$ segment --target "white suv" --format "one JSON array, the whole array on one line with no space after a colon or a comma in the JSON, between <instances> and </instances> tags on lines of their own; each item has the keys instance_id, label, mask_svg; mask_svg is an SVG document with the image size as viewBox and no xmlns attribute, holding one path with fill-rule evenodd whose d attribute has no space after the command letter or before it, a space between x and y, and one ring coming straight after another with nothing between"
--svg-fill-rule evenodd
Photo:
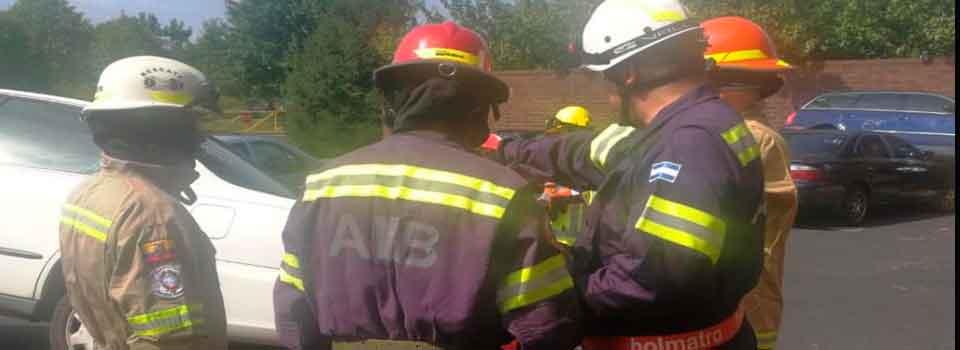
<instances>
[{"instance_id":1,"label":"white suv","mask_svg":"<svg viewBox=\"0 0 960 350\"><path fill-rule=\"evenodd\" d=\"M55 350L74 349L92 349L92 341L65 298L59 255L59 219L61 206L70 192L85 178L97 170L100 151L93 143L89 130L78 116L86 101L0 89L0 282L0 312L28 319L49 321L51 348ZM234 154L217 141L207 139L197 169L201 176L193 185L199 200L188 208L217 248L217 265L226 308L229 335L232 341L268 344L276 344L273 314L272 291L281 259L281 233L288 213L293 204L292 195L286 188Z\"/></svg>"}]
</instances>

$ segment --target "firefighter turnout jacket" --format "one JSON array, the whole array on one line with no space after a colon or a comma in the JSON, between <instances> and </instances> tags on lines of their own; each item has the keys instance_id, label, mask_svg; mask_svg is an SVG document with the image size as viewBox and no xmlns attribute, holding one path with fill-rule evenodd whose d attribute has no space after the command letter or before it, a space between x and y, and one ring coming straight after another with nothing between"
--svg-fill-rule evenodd
<instances>
[{"instance_id":1,"label":"firefighter turnout jacket","mask_svg":"<svg viewBox=\"0 0 960 350\"><path fill-rule=\"evenodd\" d=\"M537 205L538 188L510 169L474 154L440 133L418 130L393 135L380 142L335 159L327 169L308 177L303 197L292 210L283 234L285 252L275 294L277 327L283 343L291 349L327 349L332 345L347 349L365 339L392 348L405 348L413 340L419 349L428 343L448 349L493 349L516 338L526 349L572 349L579 341L578 306L566 260L549 241L544 208Z\"/></svg>"},{"instance_id":2,"label":"firefighter turnout jacket","mask_svg":"<svg viewBox=\"0 0 960 350\"><path fill-rule=\"evenodd\" d=\"M690 348L745 349L757 348L752 330L747 322L742 322L741 299L756 284L761 265L764 214L762 210L763 181L758 147L740 116L708 87L698 87L662 110L644 130L614 124L598 133L578 133L528 140L504 140L498 155L501 162L528 164L560 183L598 192L587 210L586 230L574 246L572 270L578 291L587 306L585 349L598 348L590 344L606 343L613 348L641 348L645 349Z\"/></svg>"},{"instance_id":3,"label":"firefighter turnout jacket","mask_svg":"<svg viewBox=\"0 0 960 350\"><path fill-rule=\"evenodd\" d=\"M747 318L755 328L759 350L770 350L775 349L782 317L783 301L783 277L786 245L797 214L797 190L791 177L789 168L791 159L788 145L781 135L765 124L766 118L759 108L752 108L742 113L748 127L760 147L760 157L762 161L765 183L766 220L764 234L764 257L763 268L757 286L743 299Z\"/></svg>"},{"instance_id":4,"label":"firefighter turnout jacket","mask_svg":"<svg viewBox=\"0 0 960 350\"><path fill-rule=\"evenodd\" d=\"M63 272L70 303L100 349L115 350L166 349L227 349L226 326L223 302L216 271L214 246L188 212L174 197L155 185L156 180L164 180L174 175L163 168L105 158L101 171L78 187L62 208L60 239Z\"/></svg>"}]
</instances>

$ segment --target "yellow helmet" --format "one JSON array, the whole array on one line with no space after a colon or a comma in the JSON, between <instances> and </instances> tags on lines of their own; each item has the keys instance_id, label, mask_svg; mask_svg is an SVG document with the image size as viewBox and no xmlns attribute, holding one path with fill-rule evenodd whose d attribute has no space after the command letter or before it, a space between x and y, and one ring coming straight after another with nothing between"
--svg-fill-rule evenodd
<instances>
[{"instance_id":1,"label":"yellow helmet","mask_svg":"<svg viewBox=\"0 0 960 350\"><path fill-rule=\"evenodd\" d=\"M591 118L589 112L584 108L580 106L568 106L558 111L554 118L557 121L561 123L585 128L590 126Z\"/></svg>"}]
</instances>

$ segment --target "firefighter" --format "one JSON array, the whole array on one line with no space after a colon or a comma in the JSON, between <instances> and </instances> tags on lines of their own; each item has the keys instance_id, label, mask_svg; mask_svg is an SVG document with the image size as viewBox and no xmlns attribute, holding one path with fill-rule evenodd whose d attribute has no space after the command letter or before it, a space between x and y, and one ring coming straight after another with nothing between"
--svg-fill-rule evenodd
<instances>
[{"instance_id":1,"label":"firefighter","mask_svg":"<svg viewBox=\"0 0 960 350\"><path fill-rule=\"evenodd\" d=\"M547 120L545 134L552 134L589 129L591 121L590 113L584 108L580 106L567 106L558 111L553 118Z\"/></svg>"},{"instance_id":2,"label":"firefighter","mask_svg":"<svg viewBox=\"0 0 960 350\"><path fill-rule=\"evenodd\" d=\"M503 140L497 158L504 163L526 163L562 183L598 192L588 208L585 231L572 250L571 270L577 290L586 305L584 349L756 349L756 338L740 307L743 296L755 286L762 264L763 184L758 145L735 110L720 100L717 92L705 84L705 41L700 25L688 19L684 7L675 0L606 0L595 8L575 48L587 69L600 72L616 87L621 110L619 122L598 133L579 132L533 140Z\"/></svg>"},{"instance_id":3,"label":"firefighter","mask_svg":"<svg viewBox=\"0 0 960 350\"><path fill-rule=\"evenodd\" d=\"M746 296L744 303L747 316L756 331L759 349L766 350L775 348L783 305L782 296L784 258L787 239L797 213L797 190L789 173L790 157L788 145L780 134L769 127L769 122L762 112L762 101L777 92L783 84L780 74L791 69L789 64L777 58L776 50L769 37L759 25L747 19L738 17L721 17L702 22L709 44L706 54L707 59L713 61L713 68L708 77L712 84L716 86L722 98L735 108L745 118L748 129L759 144L760 156L765 182L766 223L765 228L763 269L757 286Z\"/></svg>"},{"instance_id":4,"label":"firefighter","mask_svg":"<svg viewBox=\"0 0 960 350\"><path fill-rule=\"evenodd\" d=\"M214 257L216 250L185 207L197 199L189 185L199 176L194 170L195 158L203 139L198 125L201 114L216 110L217 92L201 72L178 61L159 57L139 56L118 60L105 68L99 80L94 101L82 110L82 114L92 131L95 143L103 150L101 169L73 192L62 209L60 232L60 250L66 290L71 305L93 338L98 349L227 349L224 308Z\"/></svg>"},{"instance_id":5,"label":"firefighter","mask_svg":"<svg viewBox=\"0 0 960 350\"><path fill-rule=\"evenodd\" d=\"M536 204L536 187L508 168L472 153L489 135L488 116L509 98L508 86L491 74L491 59L485 42L477 33L451 22L417 26L403 37L391 64L376 70L373 78L385 101L385 121L392 133L382 141L335 159L327 169L309 176L305 193L292 210L283 234L285 252L274 298L278 333L285 347L297 349L493 349L516 338L522 349L571 349L579 342L578 305L564 257L547 239L544 209Z\"/></svg>"}]
</instances>

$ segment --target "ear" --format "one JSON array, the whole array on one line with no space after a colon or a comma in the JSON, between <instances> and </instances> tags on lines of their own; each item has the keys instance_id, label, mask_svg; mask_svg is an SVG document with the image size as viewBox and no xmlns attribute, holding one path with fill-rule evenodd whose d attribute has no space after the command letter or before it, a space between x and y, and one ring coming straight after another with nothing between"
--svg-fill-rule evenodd
<instances>
[{"instance_id":1,"label":"ear","mask_svg":"<svg viewBox=\"0 0 960 350\"><path fill-rule=\"evenodd\" d=\"M634 66L632 64L627 66L624 73L624 84L626 87L630 87L634 85L638 80L637 72Z\"/></svg>"}]
</instances>

